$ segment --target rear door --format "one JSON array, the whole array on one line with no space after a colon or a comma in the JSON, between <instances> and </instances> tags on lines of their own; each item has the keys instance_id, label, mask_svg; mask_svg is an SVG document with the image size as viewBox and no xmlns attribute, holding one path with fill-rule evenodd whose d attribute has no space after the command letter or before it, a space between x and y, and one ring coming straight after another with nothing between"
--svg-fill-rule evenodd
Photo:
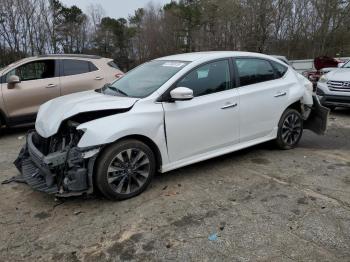
<instances>
[{"instance_id":1,"label":"rear door","mask_svg":"<svg viewBox=\"0 0 350 262\"><path fill-rule=\"evenodd\" d=\"M290 89L295 83L284 76L289 68L276 62L259 58L245 57L240 58L235 58L235 62L237 73L239 80L239 86L238 90L240 98L240 141L245 142L271 135L277 128L279 120L288 102L288 94Z\"/></svg>"},{"instance_id":2,"label":"rear door","mask_svg":"<svg viewBox=\"0 0 350 262\"><path fill-rule=\"evenodd\" d=\"M56 97L60 96L60 92L58 72L58 66L56 61L52 59L40 60L27 63L21 65L7 73L5 77L5 82L2 86L3 97L7 115L8 115L10 121L15 123L25 122L34 120L37 112L40 105ZM7 79L12 75L17 75L20 79L21 82L17 84L7 84Z\"/></svg>"},{"instance_id":3,"label":"rear door","mask_svg":"<svg viewBox=\"0 0 350 262\"><path fill-rule=\"evenodd\" d=\"M87 60L71 59L61 59L60 62L60 79L61 91L62 95L84 91L88 90L92 90L100 88L105 84L105 80L103 75L97 67L92 62Z\"/></svg>"}]
</instances>

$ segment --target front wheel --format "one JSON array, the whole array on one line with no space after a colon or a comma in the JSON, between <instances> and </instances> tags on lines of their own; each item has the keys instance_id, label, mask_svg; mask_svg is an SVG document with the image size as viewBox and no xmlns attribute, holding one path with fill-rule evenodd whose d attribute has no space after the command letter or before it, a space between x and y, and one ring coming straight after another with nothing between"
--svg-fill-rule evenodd
<instances>
[{"instance_id":1,"label":"front wheel","mask_svg":"<svg viewBox=\"0 0 350 262\"><path fill-rule=\"evenodd\" d=\"M279 122L278 128L278 132L276 142L277 146L281 149L286 150L295 148L298 144L302 136L303 130L303 120L301 115L297 110L293 109L287 109L283 114Z\"/></svg>"},{"instance_id":2,"label":"front wheel","mask_svg":"<svg viewBox=\"0 0 350 262\"><path fill-rule=\"evenodd\" d=\"M125 140L112 145L105 150L99 158L97 164L95 182L97 187L103 195L112 200L124 200L138 195L144 191L150 183L156 170L156 163L154 154L150 148L145 144L137 140Z\"/></svg>"}]
</instances>

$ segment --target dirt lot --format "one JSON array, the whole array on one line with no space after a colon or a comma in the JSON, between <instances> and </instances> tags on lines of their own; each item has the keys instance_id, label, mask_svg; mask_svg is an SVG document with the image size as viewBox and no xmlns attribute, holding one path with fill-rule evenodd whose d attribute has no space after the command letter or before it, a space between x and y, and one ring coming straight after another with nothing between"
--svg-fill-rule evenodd
<instances>
[{"instance_id":1,"label":"dirt lot","mask_svg":"<svg viewBox=\"0 0 350 262\"><path fill-rule=\"evenodd\" d=\"M290 151L277 151L269 143L187 167L156 177L151 187L139 197L123 202L111 202L97 197L68 199L63 202L45 194L34 192L25 185L17 184L0 185L0 261L116 261L125 260L148 261L340 261L350 261L350 110L340 110L331 115L329 133L322 138L306 131L298 149ZM8 130L0 138L0 181L18 174L12 163L16 156L22 143L25 130ZM211 235L217 233L217 238L207 239Z\"/></svg>"}]
</instances>

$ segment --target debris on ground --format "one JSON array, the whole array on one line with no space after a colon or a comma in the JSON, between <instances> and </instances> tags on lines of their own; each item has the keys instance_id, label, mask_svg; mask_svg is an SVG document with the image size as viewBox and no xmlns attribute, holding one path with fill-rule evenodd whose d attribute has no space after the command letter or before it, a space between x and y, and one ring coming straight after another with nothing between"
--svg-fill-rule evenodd
<instances>
[{"instance_id":1,"label":"debris on ground","mask_svg":"<svg viewBox=\"0 0 350 262\"><path fill-rule=\"evenodd\" d=\"M218 240L218 236L215 232L214 234L211 234L208 238L209 241L217 241Z\"/></svg>"},{"instance_id":2,"label":"debris on ground","mask_svg":"<svg viewBox=\"0 0 350 262\"><path fill-rule=\"evenodd\" d=\"M26 182L23 176L19 175L20 176L15 176L9 179L7 179L1 182L1 184L8 184L14 182L26 184Z\"/></svg>"}]
</instances>

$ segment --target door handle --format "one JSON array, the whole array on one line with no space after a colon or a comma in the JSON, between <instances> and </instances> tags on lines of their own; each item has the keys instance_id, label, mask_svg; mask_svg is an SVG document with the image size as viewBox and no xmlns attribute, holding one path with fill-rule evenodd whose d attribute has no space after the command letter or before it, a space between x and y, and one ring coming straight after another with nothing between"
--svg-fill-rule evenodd
<instances>
[{"instance_id":1,"label":"door handle","mask_svg":"<svg viewBox=\"0 0 350 262\"><path fill-rule=\"evenodd\" d=\"M226 109L233 108L237 107L238 103L231 103L233 104L228 104L222 107L221 109L224 109L222 110Z\"/></svg>"},{"instance_id":2,"label":"door handle","mask_svg":"<svg viewBox=\"0 0 350 262\"><path fill-rule=\"evenodd\" d=\"M288 95L287 94L287 92L281 92L277 93L274 97L276 98L284 96Z\"/></svg>"},{"instance_id":3,"label":"door handle","mask_svg":"<svg viewBox=\"0 0 350 262\"><path fill-rule=\"evenodd\" d=\"M48 87L46 88L53 88L57 86L54 84L50 84L46 86Z\"/></svg>"},{"instance_id":4,"label":"door handle","mask_svg":"<svg viewBox=\"0 0 350 262\"><path fill-rule=\"evenodd\" d=\"M103 77L99 77L99 76L94 79L96 80L103 80Z\"/></svg>"}]
</instances>

